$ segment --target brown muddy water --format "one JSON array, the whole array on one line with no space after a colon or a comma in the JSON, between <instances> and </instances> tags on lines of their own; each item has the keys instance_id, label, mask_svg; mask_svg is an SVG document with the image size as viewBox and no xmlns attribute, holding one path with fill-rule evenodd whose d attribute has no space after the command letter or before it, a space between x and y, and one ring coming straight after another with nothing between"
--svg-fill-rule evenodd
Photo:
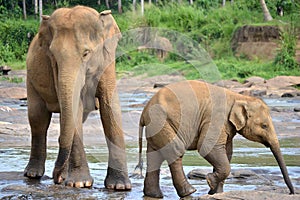
<instances>
[{"instance_id":1,"label":"brown muddy water","mask_svg":"<svg viewBox=\"0 0 300 200\"><path fill-rule=\"evenodd\" d=\"M108 149L103 141L97 144L89 143L86 146L86 150L91 174L94 178L94 186L90 189L83 189L71 188L53 184L52 173L58 150L57 145L49 145L48 150L45 175L39 180L31 180L23 177L23 171L29 159L30 149L27 138L23 145L11 143L8 145L3 145L6 141L0 139L0 199L144 199L149 199L143 197L143 179L134 178L130 178L132 183L132 190L127 192L113 192L104 188L104 179L106 174ZM225 182L224 191L243 190L265 190L267 185L270 191L273 188L284 188L284 193L289 193L282 178L280 170L270 150L259 144L247 140L237 135L234 144L234 150L232 162L232 173ZM300 137L299 133L300 121L300 117L291 111L294 107L300 107L300 101L293 99L266 99L266 101L271 108L276 108L273 118L276 129L287 134L279 134L282 153L284 156L292 182L297 191L300 189ZM122 110L126 119L124 125L129 175L133 173L138 160L137 133L137 126L132 127L131 123L138 123L129 117L138 119L143 104L150 98L151 94L144 93L128 94L120 94ZM184 170L187 175L191 170L200 169L201 173L205 174L212 171L212 167L195 151L188 151L184 157ZM164 163L161 169L161 174L160 183L165 199L179 199L173 186L170 172L166 163ZM24 102L8 101L0 101L0 106L6 106L18 110L19 114L10 114L0 116L0 122L24 121L23 124L28 123L23 119L26 114L26 107L20 107ZM189 179L190 182L198 191L191 196L195 197L207 194L209 187L204 179ZM99 118L98 113L92 113L89 120ZM143 155L145 161L146 142L144 141ZM56 114L53 121L58 123L58 118ZM12 126L11 125L7 127L8 132ZM126 130L134 135L126 134ZM128 116L126 113L132 113ZM145 175L145 168L143 172Z\"/></svg>"}]
</instances>

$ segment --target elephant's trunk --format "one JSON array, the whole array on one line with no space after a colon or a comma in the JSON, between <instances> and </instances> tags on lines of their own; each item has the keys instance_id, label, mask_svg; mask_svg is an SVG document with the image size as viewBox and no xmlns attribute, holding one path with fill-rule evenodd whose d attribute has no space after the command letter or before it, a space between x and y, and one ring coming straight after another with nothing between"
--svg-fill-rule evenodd
<instances>
[{"instance_id":1,"label":"elephant's trunk","mask_svg":"<svg viewBox=\"0 0 300 200\"><path fill-rule=\"evenodd\" d=\"M270 148L274 156L275 157L280 168L285 182L290 191L290 194L294 194L294 189L290 179L288 173L283 157L281 153L281 151L278 143L275 145L271 145L271 147Z\"/></svg>"},{"instance_id":2,"label":"elephant's trunk","mask_svg":"<svg viewBox=\"0 0 300 200\"><path fill-rule=\"evenodd\" d=\"M82 105L80 99L80 95L84 80L84 73L81 72L81 68L71 63L64 63L58 66L58 79L57 84L60 108L60 127L59 148L60 146L58 157L56 163L56 167L58 171L62 170L67 163L70 155L73 139L75 133L81 133L81 129L82 115L79 109L82 109Z\"/></svg>"}]
</instances>

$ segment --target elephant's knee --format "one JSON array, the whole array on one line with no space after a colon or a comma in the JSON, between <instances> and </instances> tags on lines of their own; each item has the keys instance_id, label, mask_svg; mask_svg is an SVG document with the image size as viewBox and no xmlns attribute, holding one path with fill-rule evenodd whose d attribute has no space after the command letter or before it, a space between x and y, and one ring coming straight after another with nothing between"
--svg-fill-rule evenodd
<instances>
[{"instance_id":1,"label":"elephant's knee","mask_svg":"<svg viewBox=\"0 0 300 200\"><path fill-rule=\"evenodd\" d=\"M224 166L224 168L222 168L217 172L219 180L221 180L221 181L226 179L230 174L231 169L229 165L228 166Z\"/></svg>"}]
</instances>

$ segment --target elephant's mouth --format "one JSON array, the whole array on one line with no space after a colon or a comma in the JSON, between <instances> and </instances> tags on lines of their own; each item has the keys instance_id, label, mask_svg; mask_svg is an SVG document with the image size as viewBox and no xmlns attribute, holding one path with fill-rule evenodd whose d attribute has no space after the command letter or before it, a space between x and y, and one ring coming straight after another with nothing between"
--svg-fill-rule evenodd
<instances>
[{"instance_id":1,"label":"elephant's mouth","mask_svg":"<svg viewBox=\"0 0 300 200\"><path fill-rule=\"evenodd\" d=\"M266 146L268 148L272 147L271 146L267 141L261 143Z\"/></svg>"}]
</instances>

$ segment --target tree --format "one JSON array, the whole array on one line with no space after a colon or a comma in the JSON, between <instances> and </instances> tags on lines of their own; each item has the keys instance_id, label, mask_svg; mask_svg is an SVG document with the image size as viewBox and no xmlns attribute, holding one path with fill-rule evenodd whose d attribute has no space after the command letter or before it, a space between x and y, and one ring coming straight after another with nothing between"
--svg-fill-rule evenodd
<instances>
[{"instance_id":1,"label":"tree","mask_svg":"<svg viewBox=\"0 0 300 200\"><path fill-rule=\"evenodd\" d=\"M141 14L143 17L144 13L144 0L141 0Z\"/></svg>"},{"instance_id":2,"label":"tree","mask_svg":"<svg viewBox=\"0 0 300 200\"><path fill-rule=\"evenodd\" d=\"M273 20L273 19L269 11L265 2L265 0L260 0L260 3L263 11L264 17L264 21L269 21Z\"/></svg>"},{"instance_id":3,"label":"tree","mask_svg":"<svg viewBox=\"0 0 300 200\"><path fill-rule=\"evenodd\" d=\"M23 0L23 15L25 21L27 19L26 6L26 0Z\"/></svg>"},{"instance_id":4,"label":"tree","mask_svg":"<svg viewBox=\"0 0 300 200\"><path fill-rule=\"evenodd\" d=\"M110 8L109 0L105 0L106 5L107 9L111 9Z\"/></svg>"},{"instance_id":5,"label":"tree","mask_svg":"<svg viewBox=\"0 0 300 200\"><path fill-rule=\"evenodd\" d=\"M136 11L136 0L133 0L133 11Z\"/></svg>"},{"instance_id":6,"label":"tree","mask_svg":"<svg viewBox=\"0 0 300 200\"><path fill-rule=\"evenodd\" d=\"M42 0L39 0L39 17L41 22L42 18L43 12L42 8L43 8L42 4Z\"/></svg>"},{"instance_id":7,"label":"tree","mask_svg":"<svg viewBox=\"0 0 300 200\"><path fill-rule=\"evenodd\" d=\"M118 0L118 11L120 15L122 12L122 0Z\"/></svg>"},{"instance_id":8,"label":"tree","mask_svg":"<svg viewBox=\"0 0 300 200\"><path fill-rule=\"evenodd\" d=\"M38 0L34 0L34 9L35 19L37 17L38 13Z\"/></svg>"}]
</instances>

